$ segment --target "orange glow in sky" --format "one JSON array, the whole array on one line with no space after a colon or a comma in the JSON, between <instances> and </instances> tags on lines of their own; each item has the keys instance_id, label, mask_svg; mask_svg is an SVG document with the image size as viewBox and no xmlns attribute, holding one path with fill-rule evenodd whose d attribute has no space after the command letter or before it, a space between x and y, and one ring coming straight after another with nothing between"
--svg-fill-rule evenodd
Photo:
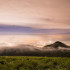
<instances>
[{"instance_id":1,"label":"orange glow in sky","mask_svg":"<svg viewBox=\"0 0 70 70\"><path fill-rule=\"evenodd\" d=\"M19 44L21 43L26 44L30 44L39 46L43 46L43 45L52 43L58 40L60 41L64 41L65 43L69 44L70 40L70 1L68 0L0 0L0 40L1 38L0 43L1 46L2 44L3 43L8 43L9 47L10 46L14 44ZM13 30L13 27L18 29ZM9 34L4 34L7 32ZM16 25L16 27L13 26ZM10 26L11 28L11 29L9 28ZM29 33L28 30L30 31ZM21 33L23 34L18 34ZM28 33L27 35L27 31ZM12 32L12 36L11 34Z\"/></svg>"}]
</instances>

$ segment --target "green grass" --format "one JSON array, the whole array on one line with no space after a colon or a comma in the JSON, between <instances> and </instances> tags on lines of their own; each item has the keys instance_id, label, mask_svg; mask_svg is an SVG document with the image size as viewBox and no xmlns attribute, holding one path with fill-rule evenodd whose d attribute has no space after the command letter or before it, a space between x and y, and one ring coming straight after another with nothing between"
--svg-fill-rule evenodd
<instances>
[{"instance_id":1,"label":"green grass","mask_svg":"<svg viewBox=\"0 0 70 70\"><path fill-rule=\"evenodd\" d=\"M29 57L23 56L24 57L20 56L0 56L0 70L70 70L70 58L62 57L31 57L27 56Z\"/></svg>"}]
</instances>

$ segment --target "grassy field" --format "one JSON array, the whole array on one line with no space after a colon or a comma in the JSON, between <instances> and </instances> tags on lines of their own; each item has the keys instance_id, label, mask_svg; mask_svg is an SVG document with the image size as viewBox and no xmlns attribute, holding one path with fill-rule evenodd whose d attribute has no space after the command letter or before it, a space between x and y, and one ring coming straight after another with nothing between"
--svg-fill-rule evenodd
<instances>
[{"instance_id":1,"label":"grassy field","mask_svg":"<svg viewBox=\"0 0 70 70\"><path fill-rule=\"evenodd\" d=\"M0 56L0 70L70 70L70 58L62 57L31 57L27 56L29 57L23 56L24 57L20 56Z\"/></svg>"}]
</instances>

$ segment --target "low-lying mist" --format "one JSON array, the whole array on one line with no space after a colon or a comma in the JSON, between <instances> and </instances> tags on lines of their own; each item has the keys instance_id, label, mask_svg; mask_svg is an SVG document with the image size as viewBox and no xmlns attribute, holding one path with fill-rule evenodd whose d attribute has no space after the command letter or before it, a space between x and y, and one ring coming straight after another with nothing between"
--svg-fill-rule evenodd
<instances>
[{"instance_id":1,"label":"low-lying mist","mask_svg":"<svg viewBox=\"0 0 70 70\"><path fill-rule=\"evenodd\" d=\"M52 57L55 56L66 57L70 57L70 47L68 48L60 46L56 48L48 46L46 47L42 47L42 48L31 45L18 44L20 45L10 47L8 46L0 47L0 55L3 56L48 56Z\"/></svg>"}]
</instances>

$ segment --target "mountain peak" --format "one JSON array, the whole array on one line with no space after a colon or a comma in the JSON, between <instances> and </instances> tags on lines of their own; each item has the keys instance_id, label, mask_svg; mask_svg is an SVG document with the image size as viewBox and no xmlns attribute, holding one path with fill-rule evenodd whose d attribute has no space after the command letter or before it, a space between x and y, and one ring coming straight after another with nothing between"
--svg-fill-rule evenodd
<instances>
[{"instance_id":1,"label":"mountain peak","mask_svg":"<svg viewBox=\"0 0 70 70\"><path fill-rule=\"evenodd\" d=\"M63 44L61 43L63 42L58 41L54 42L57 43Z\"/></svg>"},{"instance_id":2,"label":"mountain peak","mask_svg":"<svg viewBox=\"0 0 70 70\"><path fill-rule=\"evenodd\" d=\"M59 41L55 41L57 42L53 43L53 46L56 48L60 47L58 46L65 47L67 48L67 45Z\"/></svg>"},{"instance_id":3,"label":"mountain peak","mask_svg":"<svg viewBox=\"0 0 70 70\"><path fill-rule=\"evenodd\" d=\"M51 47L58 48L59 46L62 47L67 48L69 47L65 44L59 41L56 41L55 43L48 45L44 46L47 47Z\"/></svg>"}]
</instances>

